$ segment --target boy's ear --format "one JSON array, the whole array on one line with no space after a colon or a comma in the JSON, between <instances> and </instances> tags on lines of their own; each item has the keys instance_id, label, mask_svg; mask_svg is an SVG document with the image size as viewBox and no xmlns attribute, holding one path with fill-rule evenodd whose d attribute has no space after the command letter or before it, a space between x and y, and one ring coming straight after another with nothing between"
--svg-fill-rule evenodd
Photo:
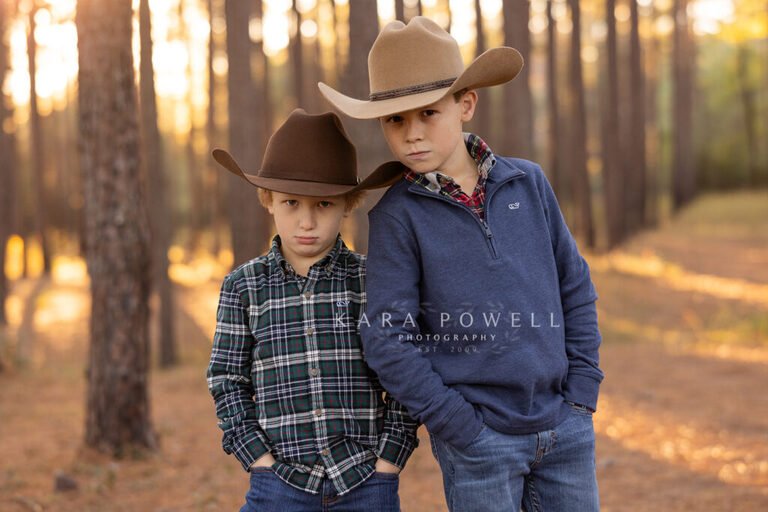
<instances>
[{"instance_id":1,"label":"boy's ear","mask_svg":"<svg viewBox=\"0 0 768 512\"><path fill-rule=\"evenodd\" d=\"M462 95L459 101L460 106L461 110L461 118L462 122L468 122L472 120L478 100L478 96L476 90L469 90Z\"/></svg>"}]
</instances>

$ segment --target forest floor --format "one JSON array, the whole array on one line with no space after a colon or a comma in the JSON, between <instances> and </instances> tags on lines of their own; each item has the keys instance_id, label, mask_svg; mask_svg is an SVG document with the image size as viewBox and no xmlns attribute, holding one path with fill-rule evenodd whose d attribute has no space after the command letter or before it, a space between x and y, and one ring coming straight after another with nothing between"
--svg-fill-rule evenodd
<instances>
[{"instance_id":1,"label":"forest floor","mask_svg":"<svg viewBox=\"0 0 768 512\"><path fill-rule=\"evenodd\" d=\"M705 196L661 228L637 236L620 249L601 255L587 254L599 296L598 307L602 336L601 365L606 375L595 420L599 487L603 511L768 511L768 222L768 193L740 192ZM220 449L221 438L205 379L221 275L179 286L177 322L182 363L169 371L153 368L150 383L153 426L161 438L158 452L132 459L114 461L82 449L89 298L82 262L63 259L50 279L14 280L9 306L11 326L0 333L0 348L7 364L0 376L0 509L4 511L155 511L238 510L249 482L239 464ZM401 476L401 502L404 511L428 512L446 510L439 469L431 453L426 431L420 428L421 443ZM77 482L78 490L54 492L55 477L62 473Z\"/></svg>"}]
</instances>

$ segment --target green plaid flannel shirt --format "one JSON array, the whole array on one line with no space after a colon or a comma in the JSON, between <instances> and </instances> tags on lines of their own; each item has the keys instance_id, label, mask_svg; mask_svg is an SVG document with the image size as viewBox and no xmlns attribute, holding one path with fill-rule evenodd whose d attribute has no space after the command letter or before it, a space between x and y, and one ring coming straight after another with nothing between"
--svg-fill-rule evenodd
<instances>
[{"instance_id":1,"label":"green plaid flannel shirt","mask_svg":"<svg viewBox=\"0 0 768 512\"><path fill-rule=\"evenodd\" d=\"M272 468L283 481L297 488L317 495L323 478L328 477L340 494L345 494L373 474L377 457L402 468L419 442L415 434L419 424L410 417L404 407L384 392L375 373L365 364L358 326L365 304L365 257L349 250L339 236L331 252L311 267L305 279L299 279L280 252L280 238L276 235L269 252L238 267L225 277L220 292L217 321L207 379L222 430L224 451L235 456L245 469L269 450L277 461Z\"/></svg>"}]
</instances>

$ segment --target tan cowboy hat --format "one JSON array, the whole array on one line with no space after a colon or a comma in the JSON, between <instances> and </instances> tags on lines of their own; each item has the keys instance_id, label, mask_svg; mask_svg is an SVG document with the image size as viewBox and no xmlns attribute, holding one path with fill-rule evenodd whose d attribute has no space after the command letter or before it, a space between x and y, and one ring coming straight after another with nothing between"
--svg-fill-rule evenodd
<instances>
[{"instance_id":1,"label":"tan cowboy hat","mask_svg":"<svg viewBox=\"0 0 768 512\"><path fill-rule=\"evenodd\" d=\"M212 153L215 160L229 171L258 187L278 192L312 196L333 196L345 194L353 191L385 187L399 180L401 170L394 166L371 175L361 182L357 175L356 150L348 137L338 116L331 112L313 116L300 109L295 109L287 119L269 139L261 167L256 174L246 174L228 152L222 149L214 149Z\"/></svg>"},{"instance_id":2,"label":"tan cowboy hat","mask_svg":"<svg viewBox=\"0 0 768 512\"><path fill-rule=\"evenodd\" d=\"M325 98L346 115L360 119L371 119L430 105L447 95L466 89L473 89L501 84L514 79L523 66L523 58L515 48L499 47L488 50L479 56L465 69L457 42L451 35L429 18L416 16L406 25L400 21L393 21L386 25L374 42L368 57L370 97L367 101L349 97L319 81L318 86Z\"/></svg>"}]
</instances>

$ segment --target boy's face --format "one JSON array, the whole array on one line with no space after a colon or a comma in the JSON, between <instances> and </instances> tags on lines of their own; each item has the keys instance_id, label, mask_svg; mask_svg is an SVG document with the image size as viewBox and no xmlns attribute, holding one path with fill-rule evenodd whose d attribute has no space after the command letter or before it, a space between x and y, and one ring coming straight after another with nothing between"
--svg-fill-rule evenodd
<instances>
[{"instance_id":1,"label":"boy's face","mask_svg":"<svg viewBox=\"0 0 768 512\"><path fill-rule=\"evenodd\" d=\"M349 214L345 211L346 201L343 196L331 197L320 197L281 193L272 191L272 202L267 208L273 216L278 233L281 239L283 255L292 264L298 261L317 261L327 254L334 245L342 220Z\"/></svg>"},{"instance_id":2,"label":"boy's face","mask_svg":"<svg viewBox=\"0 0 768 512\"><path fill-rule=\"evenodd\" d=\"M413 171L419 173L439 171L452 176L466 158L467 152L463 141L462 124L472 119L477 99L476 91L467 91L457 103L451 94L431 105L379 118L386 139L391 151L398 160Z\"/></svg>"}]
</instances>

